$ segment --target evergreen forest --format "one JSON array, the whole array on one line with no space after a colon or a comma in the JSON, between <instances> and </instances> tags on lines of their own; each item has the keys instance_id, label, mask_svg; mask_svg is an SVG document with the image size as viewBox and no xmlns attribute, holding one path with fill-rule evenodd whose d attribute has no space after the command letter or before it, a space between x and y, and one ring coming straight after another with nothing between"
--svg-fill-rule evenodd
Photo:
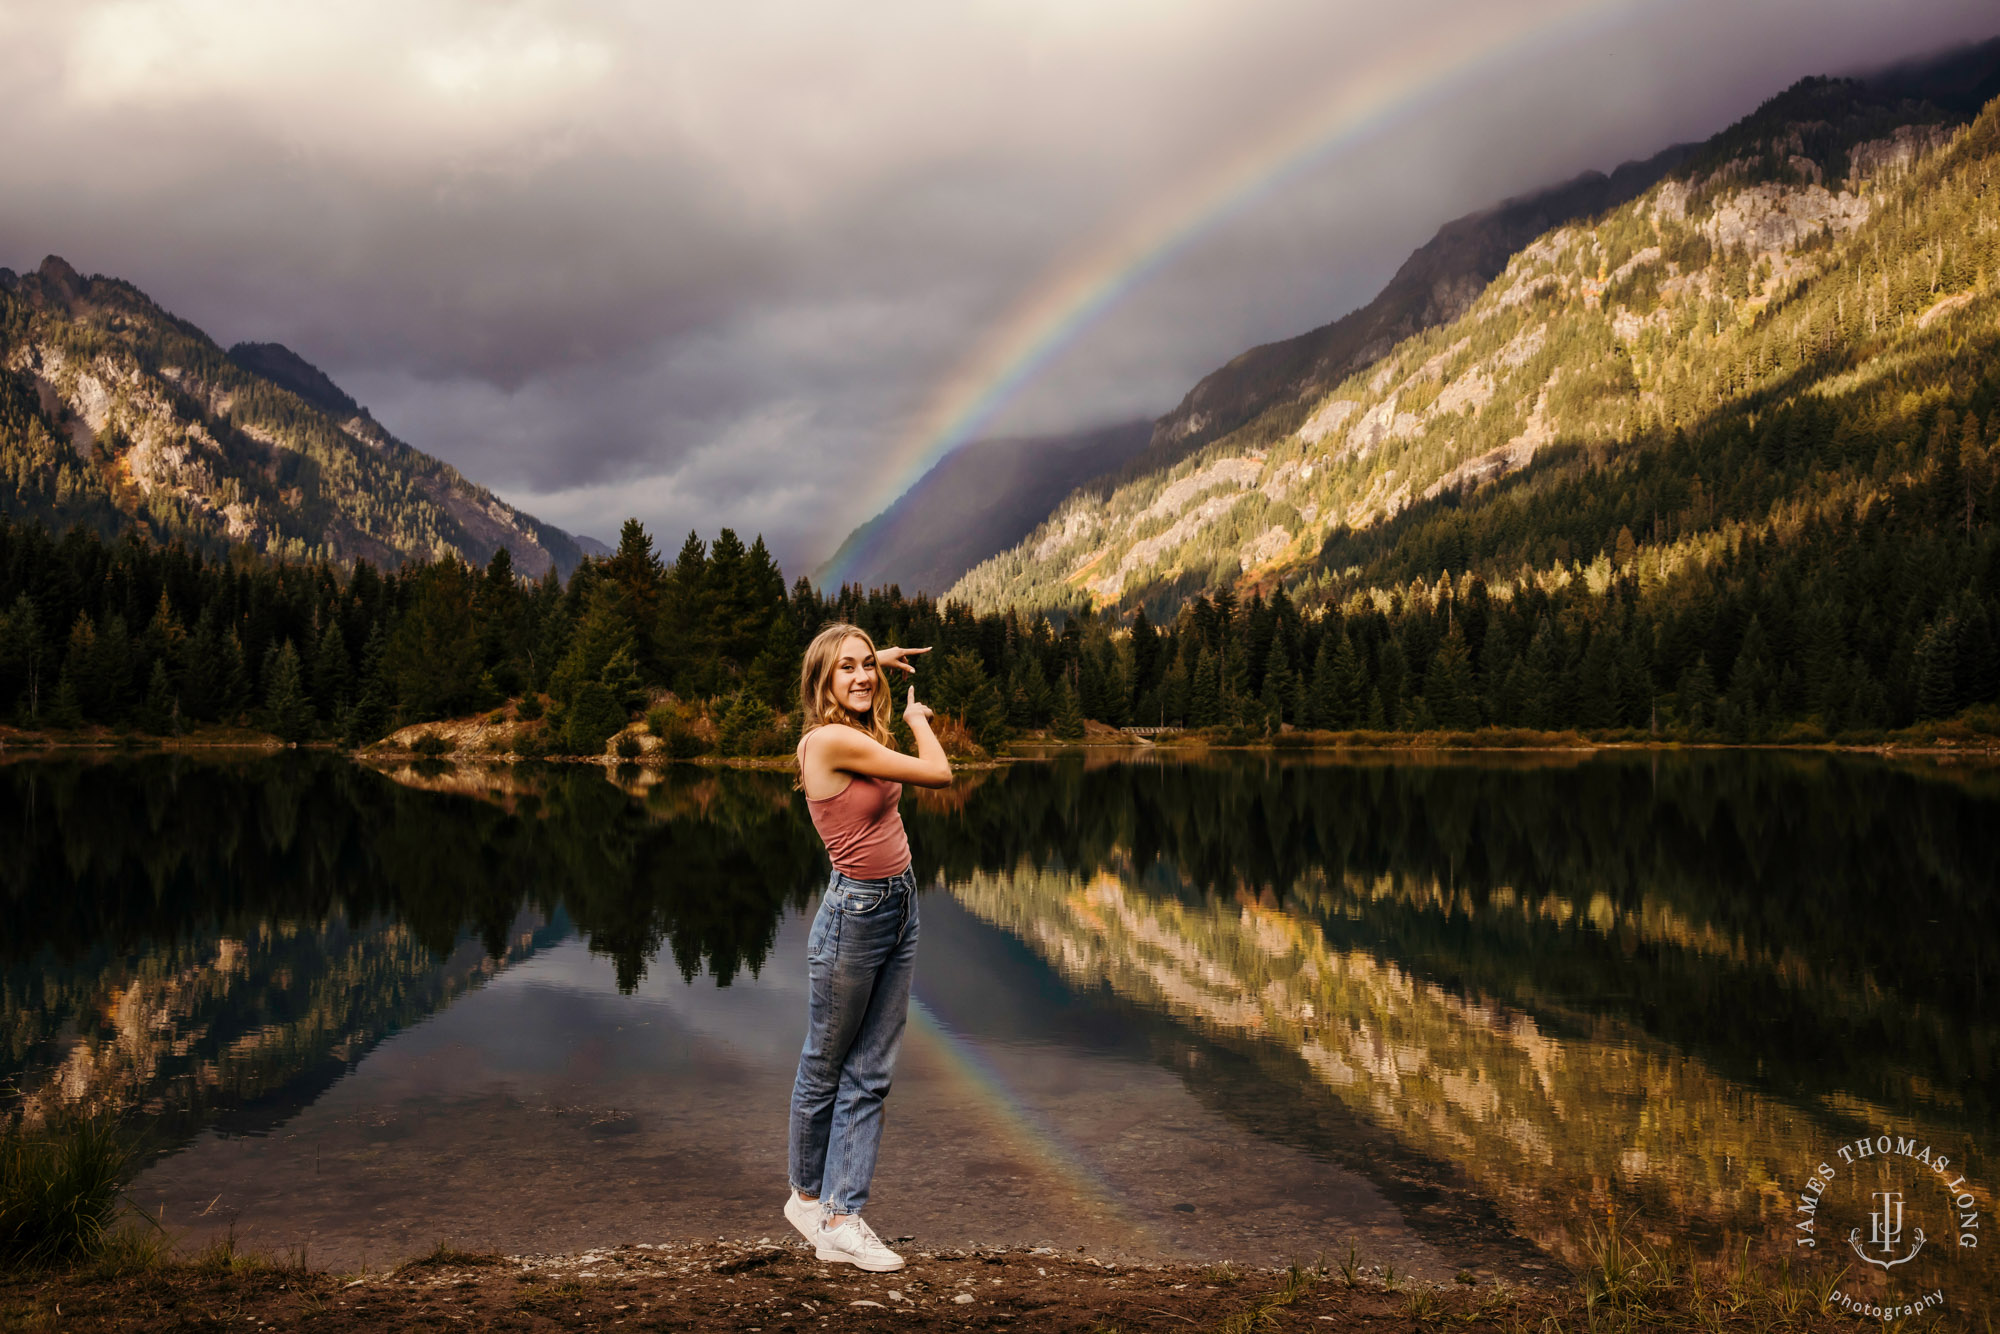
<instances>
[{"instance_id":1,"label":"evergreen forest","mask_svg":"<svg viewBox=\"0 0 2000 1334\"><path fill-rule=\"evenodd\" d=\"M635 519L610 555L524 578L504 542L480 565L453 546L399 562L234 546L80 516L58 534L52 510L0 521L0 707L23 729L105 727L160 734L227 725L361 746L410 725L482 713L517 722L516 752L597 754L653 733L672 755L788 750L800 648L823 623L849 619L885 643L933 646L917 684L962 739L989 748L1039 729L1078 738L1088 725L1216 729L1236 741L1319 732L1468 733L1482 728L1744 742L1862 740L1945 722L1992 732L2000 709L2000 256L2000 104L1953 128L1837 80L1806 80L1703 148L1679 175L1589 223L1560 227L1525 249L1461 319L1416 335L1325 396L1276 409L1169 470L1057 512L1041 537L973 572L942 600L886 588L790 586L761 539L690 534L669 560ZM48 436L26 389L0 403L29 437Z\"/></svg>"}]
</instances>

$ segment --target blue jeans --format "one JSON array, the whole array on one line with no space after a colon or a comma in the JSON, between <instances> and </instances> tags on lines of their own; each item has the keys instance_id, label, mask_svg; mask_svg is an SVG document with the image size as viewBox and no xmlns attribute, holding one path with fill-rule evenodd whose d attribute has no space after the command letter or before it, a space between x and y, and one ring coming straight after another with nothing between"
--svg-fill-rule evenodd
<instances>
[{"instance_id":1,"label":"blue jeans","mask_svg":"<svg viewBox=\"0 0 2000 1334\"><path fill-rule=\"evenodd\" d=\"M866 1205L882 1132L883 1110L906 1021L919 929L914 869L910 867L884 880L857 880L834 871L812 926L808 942L809 996L808 1027L790 1104L789 1179L797 1193L819 1197L823 1217L861 1213Z\"/></svg>"}]
</instances>

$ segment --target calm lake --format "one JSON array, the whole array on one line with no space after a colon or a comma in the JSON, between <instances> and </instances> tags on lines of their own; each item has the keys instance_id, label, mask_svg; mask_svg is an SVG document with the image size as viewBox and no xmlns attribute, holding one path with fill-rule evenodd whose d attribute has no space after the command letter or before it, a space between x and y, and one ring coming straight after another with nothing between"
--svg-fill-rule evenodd
<instances>
[{"instance_id":1,"label":"calm lake","mask_svg":"<svg viewBox=\"0 0 2000 1334\"><path fill-rule=\"evenodd\" d=\"M937 1247L983 1242L1090 1246L1097 1254L1269 1260L1347 1256L1429 1276L1553 1272L1587 1222L1615 1204L1652 1233L1714 1247L1735 1236L1786 1246L1800 1189L1836 1144L1891 1130L1948 1152L1990 1212L2000 1093L2000 771L1856 757L1730 752L1428 760L1137 753L1013 764L905 802L923 893L919 979L870 1217L882 1233ZM0 765L1 1079L31 1118L68 1106L119 1112L146 1130L152 1153L131 1194L192 1244L232 1229L239 1244L343 1266L391 1263L442 1241L520 1253L713 1234L781 1237L786 1097L804 1025L804 938L826 865L788 775L686 766L658 773L576 766L376 771L318 754L214 760L37 758Z\"/></svg>"}]
</instances>

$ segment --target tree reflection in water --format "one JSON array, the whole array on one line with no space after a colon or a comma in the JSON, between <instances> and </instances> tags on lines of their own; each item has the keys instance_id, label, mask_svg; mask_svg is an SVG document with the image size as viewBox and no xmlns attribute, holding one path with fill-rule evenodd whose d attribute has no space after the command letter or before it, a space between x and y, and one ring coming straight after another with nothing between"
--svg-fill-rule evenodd
<instances>
[{"instance_id":1,"label":"tree reflection in water","mask_svg":"<svg viewBox=\"0 0 2000 1334\"><path fill-rule=\"evenodd\" d=\"M1782 1205L1814 1142L1893 1124L1952 1143L1980 1182L1995 1121L1995 774L1819 755L1701 753L1418 762L1309 756L1065 760L982 773L905 805L920 871L1082 988L1105 988L1255 1062L1294 1097L1335 1100L1419 1153L1456 1164L1483 1193L1523 1202L1515 1224L1534 1236L1558 1195L1612 1185L1664 1215L1727 1226ZM682 977L730 981L765 964L785 913L808 908L825 872L823 856L787 774L683 767L655 775L566 766L376 772L328 756L36 760L0 766L4 1070L35 1114L66 1102L129 1109L178 1137L218 1118L265 1123L311 1097L383 1036L428 1014L495 969L575 930L629 991L664 952Z\"/></svg>"}]
</instances>

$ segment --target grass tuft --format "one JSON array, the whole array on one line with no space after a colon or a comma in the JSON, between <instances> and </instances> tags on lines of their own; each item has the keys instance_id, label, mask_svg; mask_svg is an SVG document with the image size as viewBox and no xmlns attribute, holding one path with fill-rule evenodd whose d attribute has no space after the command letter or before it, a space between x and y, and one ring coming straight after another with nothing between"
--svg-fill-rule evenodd
<instances>
[{"instance_id":1,"label":"grass tuft","mask_svg":"<svg viewBox=\"0 0 2000 1334\"><path fill-rule=\"evenodd\" d=\"M241 1274L270 1268L269 1258L259 1253L238 1250L234 1240L233 1224L223 1237L217 1238L192 1258L189 1266L198 1272L210 1275Z\"/></svg>"},{"instance_id":2,"label":"grass tuft","mask_svg":"<svg viewBox=\"0 0 2000 1334\"><path fill-rule=\"evenodd\" d=\"M1278 1288L1257 1298L1247 1310L1230 1315L1215 1327L1216 1334L1247 1334L1279 1327L1278 1311L1296 1302L1315 1288L1325 1275L1322 1270L1294 1263L1288 1267Z\"/></svg>"},{"instance_id":3,"label":"grass tuft","mask_svg":"<svg viewBox=\"0 0 2000 1334\"><path fill-rule=\"evenodd\" d=\"M87 1259L103 1251L112 1239L114 1223L118 1215L122 1181L133 1151L112 1119L80 1118L29 1130L17 1117L0 1130L0 1265L35 1268Z\"/></svg>"},{"instance_id":4,"label":"grass tuft","mask_svg":"<svg viewBox=\"0 0 2000 1334\"><path fill-rule=\"evenodd\" d=\"M1620 1220L1615 1210L1608 1211L1601 1226L1593 1218L1586 1226L1579 1243L1586 1262L1581 1278L1586 1303L1594 1306L1600 1302L1617 1309L1644 1309L1660 1291L1672 1285L1675 1270L1670 1255L1633 1234L1634 1218Z\"/></svg>"}]
</instances>

